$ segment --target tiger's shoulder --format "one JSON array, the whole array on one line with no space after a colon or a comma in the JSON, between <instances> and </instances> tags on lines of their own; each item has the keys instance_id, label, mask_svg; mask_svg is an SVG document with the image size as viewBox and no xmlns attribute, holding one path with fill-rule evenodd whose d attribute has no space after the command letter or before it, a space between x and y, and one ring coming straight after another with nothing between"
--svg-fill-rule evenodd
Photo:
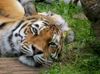
<instances>
[{"instance_id":1,"label":"tiger's shoulder","mask_svg":"<svg viewBox=\"0 0 100 74\"><path fill-rule=\"evenodd\" d=\"M17 19L18 18L22 18L23 17L25 13L24 9L20 3L16 0L2 0L4 1L0 1L0 16L8 17L9 18L13 18Z\"/></svg>"}]
</instances>

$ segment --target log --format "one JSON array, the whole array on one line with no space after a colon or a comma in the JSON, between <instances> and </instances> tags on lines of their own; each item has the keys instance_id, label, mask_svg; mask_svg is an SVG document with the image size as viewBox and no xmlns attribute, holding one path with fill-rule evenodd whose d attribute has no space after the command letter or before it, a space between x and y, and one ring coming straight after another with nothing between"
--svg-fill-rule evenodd
<instances>
[{"instance_id":1,"label":"log","mask_svg":"<svg viewBox=\"0 0 100 74\"><path fill-rule=\"evenodd\" d=\"M29 67L19 62L17 58L0 58L0 74L39 74L40 70L40 68Z\"/></svg>"}]
</instances>

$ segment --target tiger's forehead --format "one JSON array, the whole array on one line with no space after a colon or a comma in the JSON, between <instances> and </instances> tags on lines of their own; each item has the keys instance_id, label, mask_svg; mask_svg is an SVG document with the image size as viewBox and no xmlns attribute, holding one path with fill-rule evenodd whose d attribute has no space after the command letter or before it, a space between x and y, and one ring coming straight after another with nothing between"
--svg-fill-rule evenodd
<instances>
[{"instance_id":1,"label":"tiger's forehead","mask_svg":"<svg viewBox=\"0 0 100 74\"><path fill-rule=\"evenodd\" d=\"M23 20L28 21L28 20L31 21L29 20L33 21L31 20L35 21L39 20L48 22L50 24L55 24L54 20L49 16L45 16L40 14L35 14L37 15L27 16L29 17L24 17Z\"/></svg>"},{"instance_id":2,"label":"tiger's forehead","mask_svg":"<svg viewBox=\"0 0 100 74\"><path fill-rule=\"evenodd\" d=\"M25 43L29 43L27 44L32 45L38 50L44 52L44 50L46 50L45 46L46 47L48 48L50 46L48 46L51 41L51 39L52 41L56 34L56 38L60 41L61 40L59 40L62 34L58 33L54 33L53 31L56 30L56 32L58 32L58 29L57 31L55 27L52 31L51 29L49 26L49 28L45 28L44 31L43 29L39 35L33 35L30 31L26 37L26 39L22 42ZM57 38L59 35L59 39ZM47 48L47 50L48 50L48 49Z\"/></svg>"}]
</instances>

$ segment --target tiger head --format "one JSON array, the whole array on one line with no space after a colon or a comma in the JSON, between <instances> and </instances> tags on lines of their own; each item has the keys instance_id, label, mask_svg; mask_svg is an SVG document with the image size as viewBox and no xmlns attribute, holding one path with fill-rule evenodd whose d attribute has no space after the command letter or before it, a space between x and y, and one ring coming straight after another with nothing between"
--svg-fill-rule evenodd
<instances>
[{"instance_id":1,"label":"tiger head","mask_svg":"<svg viewBox=\"0 0 100 74\"><path fill-rule=\"evenodd\" d=\"M24 20L28 20L29 26L31 26L31 29L32 33L36 32L34 33L39 34L41 30L44 30L42 29L47 28L45 27L49 25L47 24L53 24L54 21L50 18L49 17L37 14L38 15L34 15L27 18Z\"/></svg>"},{"instance_id":2,"label":"tiger head","mask_svg":"<svg viewBox=\"0 0 100 74\"><path fill-rule=\"evenodd\" d=\"M44 58L46 58L46 59L52 54L53 57L52 58L55 56L55 52L57 52L57 54L61 52L61 41L62 33L60 29L59 30L60 27L53 24L49 24L46 28L41 31L39 35L33 35L31 30L29 29L25 40L22 42L22 47L21 51L29 56L34 56L36 54L43 53L44 54Z\"/></svg>"},{"instance_id":3,"label":"tiger head","mask_svg":"<svg viewBox=\"0 0 100 74\"><path fill-rule=\"evenodd\" d=\"M28 31L30 30L33 35L39 35L41 31L47 27L49 23L50 24L53 24L53 20L46 16L40 15L34 15L32 16L26 17L19 22L20 23L24 25L21 27L20 26L21 29L19 33L19 34L21 37L23 41L28 33ZM15 33L16 35L16 30ZM29 29L29 30L28 30L28 29Z\"/></svg>"}]
</instances>

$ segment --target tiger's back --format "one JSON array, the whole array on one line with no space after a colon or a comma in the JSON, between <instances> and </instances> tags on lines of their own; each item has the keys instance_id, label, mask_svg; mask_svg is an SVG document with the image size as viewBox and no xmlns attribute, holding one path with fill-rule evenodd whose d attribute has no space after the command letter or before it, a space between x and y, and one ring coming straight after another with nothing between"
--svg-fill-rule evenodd
<instances>
[{"instance_id":1,"label":"tiger's back","mask_svg":"<svg viewBox=\"0 0 100 74\"><path fill-rule=\"evenodd\" d=\"M24 10L24 9L20 3L16 0L2 0L4 1L0 1L0 16L2 16L16 19L21 18L23 17L25 13Z\"/></svg>"}]
</instances>

